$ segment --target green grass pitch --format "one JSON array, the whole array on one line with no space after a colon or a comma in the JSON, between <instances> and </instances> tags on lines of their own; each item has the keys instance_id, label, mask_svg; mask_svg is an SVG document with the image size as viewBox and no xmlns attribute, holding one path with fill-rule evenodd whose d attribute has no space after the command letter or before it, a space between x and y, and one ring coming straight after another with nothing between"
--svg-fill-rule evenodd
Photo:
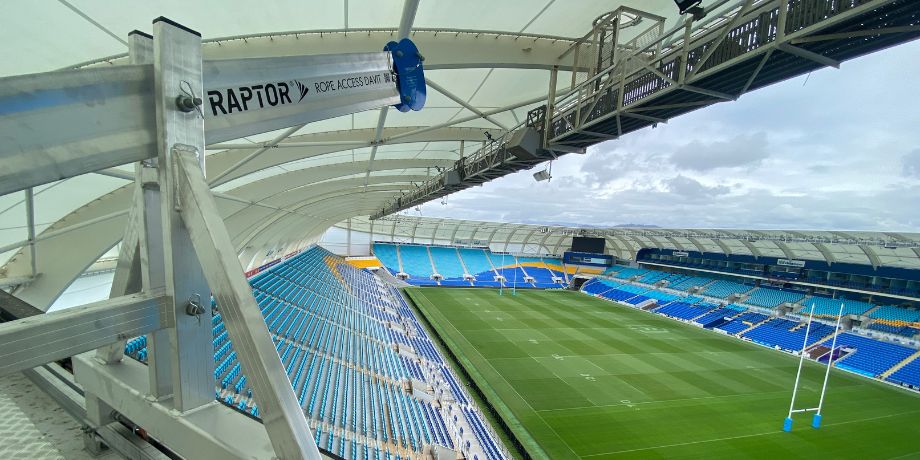
<instances>
[{"instance_id":1,"label":"green grass pitch","mask_svg":"<svg viewBox=\"0 0 920 460\"><path fill-rule=\"evenodd\" d=\"M832 371L824 411L824 427L816 431L810 427L811 414L796 416L793 433L780 430L787 411L798 358L683 323L574 292L519 290L514 297L508 289L501 297L495 289L406 288L410 297L532 457L557 459L656 458L871 459L920 458L920 396L838 370ZM804 369L798 407L816 407L825 367L810 362Z\"/></svg>"}]
</instances>

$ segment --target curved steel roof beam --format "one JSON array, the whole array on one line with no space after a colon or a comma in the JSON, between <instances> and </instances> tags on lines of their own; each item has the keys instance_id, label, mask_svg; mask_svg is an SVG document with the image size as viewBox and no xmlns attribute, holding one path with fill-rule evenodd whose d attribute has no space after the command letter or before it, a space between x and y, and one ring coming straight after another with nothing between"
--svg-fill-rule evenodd
<instances>
[{"instance_id":1,"label":"curved steel roof beam","mask_svg":"<svg viewBox=\"0 0 920 460\"><path fill-rule=\"evenodd\" d=\"M425 55L425 70L484 68L505 68L550 70L557 64L561 70L568 71L573 67L574 53L561 57L575 42L575 38L539 34L469 29L429 28L415 28L409 36ZM244 35L202 40L202 51L204 59L235 59L253 57L269 57L378 51L388 42L397 38L397 30L393 28L362 28L358 29L335 29L295 31ZM108 65L126 62L126 54L122 53L69 66L66 69L98 65Z\"/></svg>"},{"instance_id":2,"label":"curved steel roof beam","mask_svg":"<svg viewBox=\"0 0 920 460\"><path fill-rule=\"evenodd\" d=\"M254 201L263 201L285 192L303 187L309 184L345 176L349 176L366 171L368 161L366 161L327 164L310 167L271 176L239 186L230 191L233 195ZM431 167L446 167L453 164L453 160L446 159L417 158L413 159L383 160L375 161L375 171L387 171Z\"/></svg>"},{"instance_id":3,"label":"curved steel roof beam","mask_svg":"<svg viewBox=\"0 0 920 460\"><path fill-rule=\"evenodd\" d=\"M235 240L245 234L249 235L244 242L236 245L238 247L248 244L248 240L255 237L262 231L271 227L285 216L290 215L296 215L309 218L324 218L313 205L322 202L348 196L365 193L364 191L351 188L330 191L322 194L312 195L308 198L296 204L283 208L283 211L262 212L260 208L259 214L251 213L238 220L225 219L229 228L235 227L231 233L231 240ZM385 192L391 196L401 190L401 185L385 184L369 187L366 193L380 193Z\"/></svg>"},{"instance_id":4,"label":"curved steel roof beam","mask_svg":"<svg viewBox=\"0 0 920 460\"><path fill-rule=\"evenodd\" d=\"M252 173L288 163L369 146L375 141L376 128L331 131L293 136L269 149L271 153L264 153L241 164L247 157L265 148L269 143L260 143L244 149L227 149L207 156L208 176L218 178L209 184L215 187L245 176ZM417 131L424 127L383 127L382 136L385 145L473 140L478 141L484 139L484 128L452 127L444 127L394 139L388 138ZM234 167L237 168L229 173L224 173Z\"/></svg>"}]
</instances>

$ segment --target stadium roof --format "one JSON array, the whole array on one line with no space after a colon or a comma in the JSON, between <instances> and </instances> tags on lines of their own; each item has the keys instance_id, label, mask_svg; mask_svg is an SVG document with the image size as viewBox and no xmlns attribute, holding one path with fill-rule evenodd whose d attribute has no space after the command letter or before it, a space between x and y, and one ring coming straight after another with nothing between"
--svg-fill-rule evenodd
<instances>
[{"instance_id":1,"label":"stadium roof","mask_svg":"<svg viewBox=\"0 0 920 460\"><path fill-rule=\"evenodd\" d=\"M584 230L586 236L604 236L609 253L625 260L634 260L638 250L642 248L654 248L769 257L920 269L920 234L868 232L714 229L682 229L610 227L569 227L431 218L399 215L373 221L361 218L350 220L351 230L372 233L372 239L387 241L430 244L458 244L489 245L493 250L515 252L560 255L571 246L572 236Z\"/></svg>"},{"instance_id":2,"label":"stadium roof","mask_svg":"<svg viewBox=\"0 0 920 460\"><path fill-rule=\"evenodd\" d=\"M672 28L679 19L672 0L578 1L421 1L414 15L404 11L402 0L345 0L319 3L288 0L261 3L237 1L128 3L63 0L51 4L20 0L5 6L0 38L7 45L0 60L0 77L84 66L107 66L125 62L126 36L132 30L151 31L151 20L162 15L202 33L204 59L378 51L397 35L398 25L411 26L411 36L424 55L429 88L425 110L411 113L373 110L212 145L207 149L207 175L243 265L249 267L317 240L327 228L348 218L368 215L484 144L486 131L498 132L524 121L528 110L542 103L548 93L551 67L559 66L558 89L572 85L572 45L590 30L595 17L625 5L665 18L665 28ZM97 173L79 176L34 188L34 204L38 281L17 293L37 306L47 306L87 267L118 245L127 222L133 166L127 165ZM0 286L30 275L26 196L18 193L0 196ZM659 241L641 235L621 240L620 256L633 253L637 245ZM814 246L788 246L793 251L814 252ZM715 10L706 20L717 25L721 13Z\"/></svg>"},{"instance_id":3,"label":"stadium roof","mask_svg":"<svg viewBox=\"0 0 920 460\"><path fill-rule=\"evenodd\" d=\"M373 110L209 146L206 168L228 226L244 265L260 264L269 251L288 250L316 240L330 226L346 218L372 214L388 200L455 162L463 151L474 151L484 141L486 129L496 132L515 125L546 97L552 65L561 65L559 85L571 84L565 59L558 59L578 38L588 33L595 17L626 4L667 18L669 26L677 21L676 8L671 0L638 1L501 1L474 0L462 2L422 1L410 22L411 36L424 54L429 90L426 108L419 113ZM0 40L8 44L0 61L0 77L90 65L106 66L125 61L127 33L134 29L149 33L152 19L164 16L203 33L205 59L377 51L394 38L403 19L403 1L347 0L317 3L289 0L266 3L236 1L127 3L62 0L54 4L19 1L6 6ZM128 165L98 174L90 174L38 187L33 190L39 269L46 292L36 297L21 293L37 305L49 304L78 274L118 243L126 223L133 167ZM20 251L28 237L24 195L17 193L0 197L0 278L10 279L30 273L28 251Z\"/></svg>"}]
</instances>

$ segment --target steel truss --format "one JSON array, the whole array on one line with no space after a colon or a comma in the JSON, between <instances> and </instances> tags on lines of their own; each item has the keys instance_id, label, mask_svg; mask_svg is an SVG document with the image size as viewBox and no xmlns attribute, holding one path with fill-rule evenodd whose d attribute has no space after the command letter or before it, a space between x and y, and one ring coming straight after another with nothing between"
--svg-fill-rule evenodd
<instances>
[{"instance_id":1,"label":"steel truss","mask_svg":"<svg viewBox=\"0 0 920 460\"><path fill-rule=\"evenodd\" d=\"M840 62L920 37L920 2L904 0L722 0L707 8L708 12L719 10L726 13L696 24L690 19L651 40L644 39L628 46L615 46L612 57L597 53L593 61L609 63L585 81L560 94L554 94L557 68L553 70L547 104L530 111L527 120L499 139L461 160L422 186L389 203L371 217L378 218L535 165L571 152L583 152L586 147L659 123L708 105L735 100L747 92L825 67L839 67ZM515 131L536 132L544 140L541 149L532 157L522 157L513 152Z\"/></svg>"},{"instance_id":2,"label":"steel truss","mask_svg":"<svg viewBox=\"0 0 920 460\"><path fill-rule=\"evenodd\" d=\"M136 183L110 299L89 305L0 324L0 376L72 356L76 382L84 388L85 419L101 438L112 439L109 424L126 418L181 457L212 459L243 458L322 459L248 284L205 175L205 138L214 143L256 133L301 126L311 121L395 104L400 100L392 73L389 52L202 61L200 34L161 17L153 22L153 37L136 31L129 34L129 62L110 67L71 70L0 79L0 137L17 140L0 146L0 194L30 189L37 185L90 172L120 175ZM216 401L210 300L213 295L257 401L261 420L245 416ZM147 334L148 365L123 357L126 339ZM221 114L230 105L215 106L215 98L244 98L254 105L258 90L269 104ZM325 82L345 82L334 94L316 94ZM135 162L134 175L113 172L107 168ZM366 78L371 84L348 90L349 79Z\"/></svg>"}]
</instances>

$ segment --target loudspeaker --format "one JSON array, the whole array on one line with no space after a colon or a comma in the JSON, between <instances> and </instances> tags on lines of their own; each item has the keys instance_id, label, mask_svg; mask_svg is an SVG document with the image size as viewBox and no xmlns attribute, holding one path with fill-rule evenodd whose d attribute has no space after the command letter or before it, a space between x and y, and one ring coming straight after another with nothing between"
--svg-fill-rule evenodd
<instances>
[{"instance_id":1,"label":"loudspeaker","mask_svg":"<svg viewBox=\"0 0 920 460\"><path fill-rule=\"evenodd\" d=\"M542 141L539 132L531 128L521 129L513 133L506 146L507 150L520 160L530 160L538 158L537 152L541 147Z\"/></svg>"},{"instance_id":2,"label":"loudspeaker","mask_svg":"<svg viewBox=\"0 0 920 460\"><path fill-rule=\"evenodd\" d=\"M460 175L459 171L455 170L447 170L444 176L443 185L447 186L454 185L460 185L461 180L460 179Z\"/></svg>"}]
</instances>

